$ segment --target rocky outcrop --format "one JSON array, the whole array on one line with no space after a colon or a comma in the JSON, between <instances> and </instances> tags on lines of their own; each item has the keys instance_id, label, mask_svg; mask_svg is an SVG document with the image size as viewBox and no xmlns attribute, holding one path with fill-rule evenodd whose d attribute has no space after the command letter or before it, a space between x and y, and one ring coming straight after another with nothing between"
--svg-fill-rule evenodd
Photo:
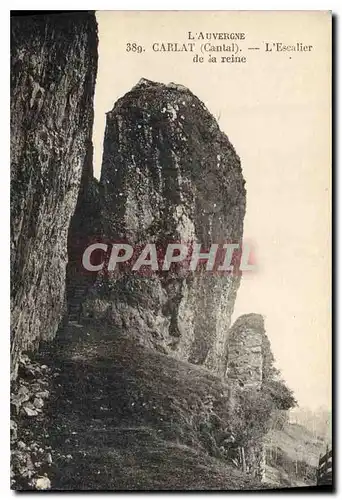
<instances>
[{"instance_id":1,"label":"rocky outcrop","mask_svg":"<svg viewBox=\"0 0 342 500\"><path fill-rule=\"evenodd\" d=\"M124 241L140 249L148 242L164 247L168 243L188 242L201 244L204 252L212 243L241 243L245 210L245 187L239 158L230 142L204 104L186 88L175 84L166 85L142 79L134 88L118 101L107 115L103 160L100 186L103 203L102 214L104 237L111 242ZM107 320L113 325L135 337L139 342L163 352L196 364L202 364L219 374L224 374L226 362L226 339L240 276L220 276L211 274L202 269L192 273L184 273L178 268L168 272L156 271L144 276L135 273L122 271L113 278L103 273L97 280L97 284L84 307L84 314Z\"/></svg>"},{"instance_id":2,"label":"rocky outcrop","mask_svg":"<svg viewBox=\"0 0 342 500\"><path fill-rule=\"evenodd\" d=\"M239 392L248 391L252 391L255 395L259 393L261 399L263 394L259 392L266 377L270 375L273 360L273 356L270 350L269 341L265 333L264 320L263 316L259 314L251 313L240 316L229 329L228 340L228 354L226 376L229 382L232 392L233 399L236 398ZM244 448L244 467L247 473L257 478L262 481L265 475L265 447L262 438L258 437L257 439L251 439ZM264 404L263 400L260 404Z\"/></svg>"},{"instance_id":3,"label":"rocky outcrop","mask_svg":"<svg viewBox=\"0 0 342 500\"><path fill-rule=\"evenodd\" d=\"M87 151L91 145L93 114L93 99L97 67L97 26L94 13L65 14L12 18L11 35L11 303L11 327L12 377L15 376L18 357L20 351L35 347L39 341L53 337L58 327L63 310L65 286L65 271L67 259L67 237L70 218L74 211L78 194L82 170Z\"/></svg>"},{"instance_id":4,"label":"rocky outcrop","mask_svg":"<svg viewBox=\"0 0 342 500\"><path fill-rule=\"evenodd\" d=\"M228 358L226 376L233 385L243 388L252 388L259 389L262 383L263 377L263 359L264 357L263 346L265 334L263 317L261 315L252 313L240 316L229 330L228 351Z\"/></svg>"}]
</instances>

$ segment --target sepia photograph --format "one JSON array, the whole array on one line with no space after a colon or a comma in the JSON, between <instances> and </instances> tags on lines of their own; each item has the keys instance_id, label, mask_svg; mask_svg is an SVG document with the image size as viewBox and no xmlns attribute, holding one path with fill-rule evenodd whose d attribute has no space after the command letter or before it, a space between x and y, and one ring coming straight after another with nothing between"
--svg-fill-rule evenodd
<instances>
[{"instance_id":1,"label":"sepia photograph","mask_svg":"<svg viewBox=\"0 0 342 500\"><path fill-rule=\"evenodd\" d=\"M176 11L101 10L12 12L10 23L10 305L10 428L11 454L10 489L20 491L289 491L333 491L332 373L332 11Z\"/></svg>"}]
</instances>

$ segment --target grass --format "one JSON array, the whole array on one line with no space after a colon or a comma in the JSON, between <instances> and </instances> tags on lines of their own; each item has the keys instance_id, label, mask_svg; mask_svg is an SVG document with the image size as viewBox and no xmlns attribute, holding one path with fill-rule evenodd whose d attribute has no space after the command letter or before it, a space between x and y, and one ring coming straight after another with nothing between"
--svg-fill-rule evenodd
<instances>
[{"instance_id":1,"label":"grass","mask_svg":"<svg viewBox=\"0 0 342 500\"><path fill-rule=\"evenodd\" d=\"M305 460L311 467L317 467L320 453L325 453L325 443L321 439L317 438L307 429L301 425L289 423L285 425L283 430L271 430L266 437L267 439L267 444L276 443L278 447L282 449L291 460Z\"/></svg>"},{"instance_id":2,"label":"grass","mask_svg":"<svg viewBox=\"0 0 342 500\"><path fill-rule=\"evenodd\" d=\"M52 361L63 369L55 380L48 408L45 427L53 450L53 470L49 474L53 490L186 490L221 489L225 490L262 488L261 484L232 466L220 455L219 444L229 430L231 412L229 387L205 369L175 359L137 345L110 329L99 331L95 326L87 325L81 328L69 325L56 345Z\"/></svg>"},{"instance_id":3,"label":"grass","mask_svg":"<svg viewBox=\"0 0 342 500\"><path fill-rule=\"evenodd\" d=\"M268 460L268 466L266 470L266 476L269 482L281 487L306 486L316 486L316 470L320 453L324 453L325 449L324 443L321 439L317 438L307 429L303 426L296 424L287 423L282 430L271 430L266 437L266 446L272 450L272 458Z\"/></svg>"}]
</instances>

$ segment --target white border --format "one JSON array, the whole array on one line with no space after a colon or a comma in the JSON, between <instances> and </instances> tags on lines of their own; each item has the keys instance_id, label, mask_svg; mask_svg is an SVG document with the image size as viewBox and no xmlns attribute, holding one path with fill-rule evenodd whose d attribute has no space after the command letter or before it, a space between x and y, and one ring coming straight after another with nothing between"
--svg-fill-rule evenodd
<instances>
[{"instance_id":1,"label":"white border","mask_svg":"<svg viewBox=\"0 0 342 500\"><path fill-rule=\"evenodd\" d=\"M0 489L1 497L7 499L16 493L9 491L9 320L9 185L9 167L10 163L9 148L9 97L10 93L9 70L9 9L18 10L32 9L41 10L47 9L52 10L67 9L82 10L331 10L338 18L341 11L341 2L336 1L313 0L309 2L302 0L283 0L276 3L270 1L244 0L235 1L223 0L212 0L208 2L201 1L193 2L189 0L174 0L170 2L145 1L143 6L141 0L119 0L114 2L107 0L97 0L96 5L88 0L78 1L62 0L46 3L41 0L36 0L29 4L23 0L16 0L11 2L3 2L0 16L1 58L2 77L0 81L1 115L1 153L3 157L2 179L0 184L2 205L0 254L2 259L1 318L2 322L0 355L1 385L0 403L1 407L0 417L1 421L0 430L1 434L0 471ZM342 222L341 205L338 200L341 190L341 176L336 174L340 165L338 160L337 147L341 140L341 130L338 125L340 114L340 103L335 95L335 108L336 120L334 180L337 184L336 193L336 231L336 244L339 249ZM335 354L335 375L339 372L337 360L341 344L338 345L339 327L337 312L342 309L342 299L340 294L336 297L335 312L336 316L335 335L335 348L338 348L338 354ZM340 70L340 62L341 46L340 37L336 36L335 42L336 64L335 78L341 85ZM338 469L335 473L338 488L342 461L338 460ZM340 285L341 275L341 269L337 267L336 285ZM335 415L336 425L339 406L335 399ZM341 380L335 380L335 396L337 396L338 383ZM337 432L335 446L340 446L339 434ZM102 493L87 494L87 498L93 498ZM164 498L175 494L163 494ZM71 494L64 494L67 499ZM6 206L6 217L3 213ZM298 493L293 496L302 495Z\"/></svg>"}]
</instances>

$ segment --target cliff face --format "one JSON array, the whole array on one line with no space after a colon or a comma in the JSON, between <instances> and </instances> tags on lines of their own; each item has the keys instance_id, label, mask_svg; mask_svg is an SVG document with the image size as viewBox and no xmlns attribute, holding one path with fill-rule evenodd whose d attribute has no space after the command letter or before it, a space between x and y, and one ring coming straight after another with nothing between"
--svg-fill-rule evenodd
<instances>
[{"instance_id":1,"label":"cliff face","mask_svg":"<svg viewBox=\"0 0 342 500\"><path fill-rule=\"evenodd\" d=\"M203 252L213 243L239 243L242 237L245 208L245 189L239 158L225 134L221 132L216 121L200 100L184 87L173 84L165 85L142 79L134 88L116 103L112 111L107 114L102 171L100 183L101 197L103 201L102 216L105 237L112 242L123 241L141 249L147 242L162 245L184 242L201 243ZM104 319L133 336L143 344L197 364L203 364L218 374L224 374L226 362L226 339L240 276L218 276L201 269L189 275L178 270L164 273L156 271L147 276L140 276L136 273L122 271L114 280L104 275L98 277L93 297L89 298L84 308L87 314Z\"/></svg>"},{"instance_id":2,"label":"cliff face","mask_svg":"<svg viewBox=\"0 0 342 500\"><path fill-rule=\"evenodd\" d=\"M18 356L22 350L34 347L38 342L52 337L56 331L63 311L65 284L65 270L67 259L67 234L71 215L75 208L84 161L91 142L93 115L93 99L97 67L97 25L93 12L76 14L13 18L11 29L11 323L12 376L15 375Z\"/></svg>"},{"instance_id":3,"label":"cliff face","mask_svg":"<svg viewBox=\"0 0 342 500\"><path fill-rule=\"evenodd\" d=\"M78 321L80 318L81 305L85 295L96 279L96 274L92 273L84 273L82 267L82 252L89 244L94 242L95 235L103 234L102 226L101 211L101 199L99 182L93 175L93 149L88 150L82 174L80 189L75 211L71 219L68 236L68 260L66 278L66 292L68 315L69 321Z\"/></svg>"}]
</instances>

